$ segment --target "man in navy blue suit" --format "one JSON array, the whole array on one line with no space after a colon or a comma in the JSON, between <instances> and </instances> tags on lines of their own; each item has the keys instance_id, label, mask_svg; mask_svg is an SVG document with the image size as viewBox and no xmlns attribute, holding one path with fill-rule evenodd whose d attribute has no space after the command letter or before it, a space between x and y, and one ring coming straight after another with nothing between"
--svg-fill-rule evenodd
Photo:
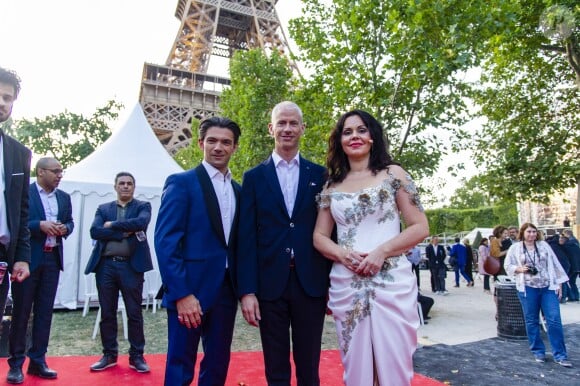
<instances>
[{"instance_id":1,"label":"man in navy blue suit","mask_svg":"<svg viewBox=\"0 0 580 386\"><path fill-rule=\"evenodd\" d=\"M454 268L455 274L455 285L454 287L458 288L460 280L460 273L467 282L467 287L473 287L474 283L472 279L468 275L465 270L467 259L467 249L464 245L460 243L460 238L456 237L455 239L455 243L450 250L449 255L454 257L458 260Z\"/></svg>"},{"instance_id":2,"label":"man in navy blue suit","mask_svg":"<svg viewBox=\"0 0 580 386\"><path fill-rule=\"evenodd\" d=\"M27 373L49 379L57 378L57 372L48 368L45 356L48 348L54 301L57 290L60 272L63 268L63 241L74 229L70 196L57 188L63 176L62 166L56 159L49 157L39 159L36 165L36 181L29 186L29 219L28 224L31 234L31 252L30 277L21 283L15 282L12 286L13 303L9 342L10 357L8 363L13 373L19 373L25 360L27 328L31 310L34 309L31 345L27 354L30 359ZM23 376L9 378L8 383L21 383Z\"/></svg>"},{"instance_id":3,"label":"man in navy blue suit","mask_svg":"<svg viewBox=\"0 0 580 386\"><path fill-rule=\"evenodd\" d=\"M294 103L286 101L274 106L269 131L275 142L274 151L267 160L244 174L241 199L238 252L238 292L241 297L243 316L250 325L259 326L263 350L268 385L291 385L290 344L291 340L298 386L319 385L319 364L330 263L314 249L312 238L317 215L315 197L321 191L324 180L324 168L305 159L299 155L299 142L305 128L300 108Z\"/></svg>"},{"instance_id":4,"label":"man in navy blue suit","mask_svg":"<svg viewBox=\"0 0 580 386\"><path fill-rule=\"evenodd\" d=\"M199 341L202 340L204 356L200 365L199 386L225 385L230 358L230 351L237 307L237 297L235 293L235 253L240 186L233 180L228 165L230 158L236 150L241 132L238 124L226 118L212 117L200 123L198 144L203 151L203 161L196 168L169 176L165 184L155 232L155 248L163 283L163 303L168 313L168 346L165 379L165 386L188 385L193 381Z\"/></svg>"},{"instance_id":5,"label":"man in navy blue suit","mask_svg":"<svg viewBox=\"0 0 580 386\"><path fill-rule=\"evenodd\" d=\"M140 373L151 371L143 356L145 343L142 310L141 306L144 277L144 272L153 269L150 251L146 236L147 228L151 218L151 203L134 199L135 179L129 172L121 172L116 175L114 188L117 194L117 200L99 206L90 230L91 238L97 241L85 270L85 275L95 271L97 289L101 310L100 332L104 355L99 361L91 365L91 371L101 371L117 364L118 349L117 336L117 312L119 292L121 292L126 309L128 321L129 359L129 367Z\"/></svg>"}]
</instances>

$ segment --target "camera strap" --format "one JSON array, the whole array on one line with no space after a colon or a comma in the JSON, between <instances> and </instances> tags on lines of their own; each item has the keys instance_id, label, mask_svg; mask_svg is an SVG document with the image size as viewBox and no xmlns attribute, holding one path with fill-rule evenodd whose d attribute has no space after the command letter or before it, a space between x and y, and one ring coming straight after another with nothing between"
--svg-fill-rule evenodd
<instances>
[{"instance_id":1,"label":"camera strap","mask_svg":"<svg viewBox=\"0 0 580 386\"><path fill-rule=\"evenodd\" d=\"M522 243L523 250L524 252L526 264L528 261L535 267L536 267L536 255L540 256L539 255L536 244L534 242L534 246L533 257L531 256L530 255L524 243Z\"/></svg>"}]
</instances>

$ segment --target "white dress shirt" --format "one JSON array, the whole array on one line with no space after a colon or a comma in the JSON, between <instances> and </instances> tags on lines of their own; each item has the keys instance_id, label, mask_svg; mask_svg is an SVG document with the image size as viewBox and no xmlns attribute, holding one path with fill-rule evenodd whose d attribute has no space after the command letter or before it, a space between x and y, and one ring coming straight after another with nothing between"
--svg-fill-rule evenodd
<instances>
[{"instance_id":1,"label":"white dress shirt","mask_svg":"<svg viewBox=\"0 0 580 386\"><path fill-rule=\"evenodd\" d=\"M45 217L47 221L57 221L58 211L58 202L56 196L56 188L51 192L46 191L37 183L35 183L39 193L45 213ZM56 236L47 235L45 246L49 247L53 247L57 245L57 241Z\"/></svg>"},{"instance_id":2,"label":"white dress shirt","mask_svg":"<svg viewBox=\"0 0 580 386\"><path fill-rule=\"evenodd\" d=\"M223 230L226 243L228 243L236 208L236 204L234 192L232 184L232 177L231 172L229 169L225 175L204 160L202 164L205 168L211 180L218 202ZM227 258L226 259L226 268L228 267Z\"/></svg>"},{"instance_id":3,"label":"white dress shirt","mask_svg":"<svg viewBox=\"0 0 580 386\"><path fill-rule=\"evenodd\" d=\"M272 158L275 166L278 179L284 198L289 217L291 218L298 190L299 176L299 153L296 154L295 157L288 162L283 159L274 151L272 154Z\"/></svg>"}]
</instances>

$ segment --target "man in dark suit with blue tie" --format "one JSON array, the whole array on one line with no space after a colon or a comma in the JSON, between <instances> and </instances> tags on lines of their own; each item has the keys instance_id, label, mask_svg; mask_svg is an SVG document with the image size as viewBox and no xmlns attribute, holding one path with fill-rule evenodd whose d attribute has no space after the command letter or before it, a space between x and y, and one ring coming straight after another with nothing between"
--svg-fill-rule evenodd
<instances>
[{"instance_id":1,"label":"man in dark suit with blue tie","mask_svg":"<svg viewBox=\"0 0 580 386\"><path fill-rule=\"evenodd\" d=\"M14 373L20 372L25 359L28 320L32 309L34 310L31 345L27 354L30 359L27 373L49 379L57 378L57 372L48 368L45 357L48 347L54 302L57 290L60 272L63 268L63 241L74 229L70 196L57 188L63 176L62 166L56 159L49 157L38 159L36 166L36 182L30 185L29 196L29 227L31 234L31 252L30 277L21 283L15 282L12 286L13 305L9 341L10 357L7 362ZM21 377L7 379L9 383L20 383L14 381Z\"/></svg>"},{"instance_id":2,"label":"man in dark suit with blue tie","mask_svg":"<svg viewBox=\"0 0 580 386\"><path fill-rule=\"evenodd\" d=\"M144 273L153 268L146 232L151 218L151 204L134 198L135 182L134 176L127 172L121 172L116 175L114 188L117 194L117 200L100 205L97 210L90 230L91 238L97 241L85 270L85 275L95 271L97 289L101 311L100 332L104 355L99 361L91 365L91 371L101 371L117 364L118 349L117 336L117 313L119 290L124 300L128 321L129 367L140 373L151 371L143 356L145 343L143 327L142 300Z\"/></svg>"},{"instance_id":3,"label":"man in dark suit with blue tie","mask_svg":"<svg viewBox=\"0 0 580 386\"><path fill-rule=\"evenodd\" d=\"M243 315L247 322L255 326L259 326L263 350L268 385L291 385L290 344L291 340L298 386L319 385L319 360L328 286L329 262L314 249L312 240L317 214L315 198L320 191L324 182L324 168L305 159L299 155L299 142L305 128L300 108L295 103L284 101L274 107L268 133L275 139L274 152L267 160L244 174L241 199L238 252L238 292L241 297Z\"/></svg>"},{"instance_id":4,"label":"man in dark suit with blue tie","mask_svg":"<svg viewBox=\"0 0 580 386\"><path fill-rule=\"evenodd\" d=\"M163 283L163 304L167 308L168 322L168 346L165 379L165 386L188 385L193 381L199 341L202 340L204 355L200 365L199 386L225 385L230 358L230 352L237 306L237 297L235 293L235 249L237 238L238 203L240 187L232 178L228 165L230 158L237 148L241 131L236 123L226 118L211 117L200 123L198 144L203 151L203 161L196 168L169 176L165 184L155 232L155 248Z\"/></svg>"},{"instance_id":5,"label":"man in dark suit with blue tie","mask_svg":"<svg viewBox=\"0 0 580 386\"><path fill-rule=\"evenodd\" d=\"M10 280L22 283L29 275L30 251L30 232L28 228L28 214L29 206L28 201L31 152L23 145L0 130L0 190L5 193L0 199L0 263L6 264L4 270L11 273ZM0 123L7 121L12 112L13 105L20 91L20 79L15 73L0 67ZM5 274L0 283L0 320L4 313L9 287L9 278ZM21 371L11 369L7 377L20 383L24 380Z\"/></svg>"}]
</instances>

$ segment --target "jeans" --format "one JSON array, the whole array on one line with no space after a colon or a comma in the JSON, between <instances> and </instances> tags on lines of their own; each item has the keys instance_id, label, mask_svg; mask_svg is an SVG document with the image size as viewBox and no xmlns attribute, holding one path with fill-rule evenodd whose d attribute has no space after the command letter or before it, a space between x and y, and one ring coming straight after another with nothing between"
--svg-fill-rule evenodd
<instances>
[{"instance_id":1,"label":"jeans","mask_svg":"<svg viewBox=\"0 0 580 386\"><path fill-rule=\"evenodd\" d=\"M545 358L545 345L540 336L539 317L540 309L544 315L548 331L548 336L554 360L558 361L567 359L567 353L564 341L563 327L561 322L559 301L555 291L551 290L547 287L541 288L533 288L526 285L525 292L517 292L523 308L529 345L532 353L535 357Z\"/></svg>"}]
</instances>

